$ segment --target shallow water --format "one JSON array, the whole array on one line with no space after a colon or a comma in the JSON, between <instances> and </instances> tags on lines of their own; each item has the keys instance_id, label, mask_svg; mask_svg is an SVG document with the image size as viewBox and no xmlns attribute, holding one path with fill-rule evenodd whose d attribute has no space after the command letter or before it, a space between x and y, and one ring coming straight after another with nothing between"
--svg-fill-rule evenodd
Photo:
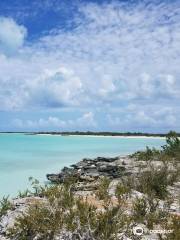
<instances>
[{"instance_id":1,"label":"shallow water","mask_svg":"<svg viewBox=\"0 0 180 240\"><path fill-rule=\"evenodd\" d=\"M162 146L166 141L162 138L136 138L114 137L104 137L72 136L39 135L11 134L0 134L0 197L7 195L15 196L19 190L24 190L29 187L28 178L32 176L42 181L46 181L46 174L58 172L63 166L68 166L73 163L75 163L85 157L110 156L125 155L135 151L144 149L146 146L153 147L151 146L158 147Z\"/></svg>"}]
</instances>

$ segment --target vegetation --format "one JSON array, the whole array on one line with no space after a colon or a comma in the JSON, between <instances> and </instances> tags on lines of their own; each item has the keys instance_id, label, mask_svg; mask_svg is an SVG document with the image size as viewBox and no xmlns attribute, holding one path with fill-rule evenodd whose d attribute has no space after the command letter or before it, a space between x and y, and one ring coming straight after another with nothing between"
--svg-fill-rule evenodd
<instances>
[{"instance_id":1,"label":"vegetation","mask_svg":"<svg viewBox=\"0 0 180 240\"><path fill-rule=\"evenodd\" d=\"M168 194L167 190L168 182L168 170L166 166L161 167L160 169L156 169L152 166L151 165L149 171L141 173L138 179L137 189L141 192L150 195L148 196L153 196L158 198L161 199L165 199L165 196L166 198Z\"/></svg>"},{"instance_id":2,"label":"vegetation","mask_svg":"<svg viewBox=\"0 0 180 240\"><path fill-rule=\"evenodd\" d=\"M180 238L180 216L171 216L170 221L169 225L168 223L167 225L167 229L174 230L167 236L166 240L167 239L179 240Z\"/></svg>"},{"instance_id":3,"label":"vegetation","mask_svg":"<svg viewBox=\"0 0 180 240\"><path fill-rule=\"evenodd\" d=\"M63 185L61 186L56 185L48 188L44 191L44 196L46 196L46 200L44 203L38 202L30 207L26 213L21 216L17 218L16 222L13 228L9 229L8 236L11 237L22 240L27 239L31 236L31 239L49 239L53 240L59 234L66 230L66 234L72 237L69 239L95 239L102 240L117 239L118 232L124 228L127 223L125 216L121 210L120 206L109 209L104 212L102 211L98 212L96 207L89 204L87 200L84 200L80 198L75 198L72 193L70 189Z\"/></svg>"},{"instance_id":4,"label":"vegetation","mask_svg":"<svg viewBox=\"0 0 180 240\"><path fill-rule=\"evenodd\" d=\"M165 161L169 160L170 161L180 161L180 143L179 134L178 134L175 132L171 131L167 134L166 139L166 143L163 147L162 145L162 149L158 150L154 148L152 148L152 149L148 147L147 146L145 151L139 151L131 155L131 157L135 158L136 160L149 161L156 160Z\"/></svg>"},{"instance_id":5,"label":"vegetation","mask_svg":"<svg viewBox=\"0 0 180 240\"><path fill-rule=\"evenodd\" d=\"M18 193L18 197L21 198L27 197L31 195L31 193L27 188L26 190L22 192L23 191L19 191Z\"/></svg>"},{"instance_id":6,"label":"vegetation","mask_svg":"<svg viewBox=\"0 0 180 240\"><path fill-rule=\"evenodd\" d=\"M55 134L64 135L83 135L81 136L85 135L89 135L104 136L144 136L151 137L149 136L160 137L164 137L168 134L155 133L151 133L135 132L94 132L90 131L84 132L78 131L75 131L71 132L40 132L30 133L33 134L50 134L55 135L53 134L57 135ZM179 133L176 135L180 136L180 133Z\"/></svg>"},{"instance_id":7,"label":"vegetation","mask_svg":"<svg viewBox=\"0 0 180 240\"><path fill-rule=\"evenodd\" d=\"M154 148L150 149L152 148L146 147L146 150L144 151L139 151L133 154L131 157L136 158L136 160L141 161L148 161L157 160L160 155L161 151Z\"/></svg>"},{"instance_id":8,"label":"vegetation","mask_svg":"<svg viewBox=\"0 0 180 240\"><path fill-rule=\"evenodd\" d=\"M103 178L100 180L99 187L96 193L97 198L101 200L105 200L108 201L109 199L108 188L109 190L110 179L109 179L105 177L106 178Z\"/></svg>"},{"instance_id":9,"label":"vegetation","mask_svg":"<svg viewBox=\"0 0 180 240\"><path fill-rule=\"evenodd\" d=\"M9 196L5 197L4 196L0 202L0 218L7 213L7 211L12 209L13 207L10 201L9 200Z\"/></svg>"},{"instance_id":10,"label":"vegetation","mask_svg":"<svg viewBox=\"0 0 180 240\"><path fill-rule=\"evenodd\" d=\"M116 187L115 194L116 198L117 197L119 205L120 204L122 204L124 200L126 200L129 196L132 189L131 188L132 185L130 181L129 182L129 178L127 182L127 180L125 181L119 182Z\"/></svg>"},{"instance_id":11,"label":"vegetation","mask_svg":"<svg viewBox=\"0 0 180 240\"><path fill-rule=\"evenodd\" d=\"M171 131L167 136L166 139L166 145L163 146L163 150L162 152L163 154L168 156L172 158L173 160L180 161L180 140L175 132Z\"/></svg>"},{"instance_id":12,"label":"vegetation","mask_svg":"<svg viewBox=\"0 0 180 240\"><path fill-rule=\"evenodd\" d=\"M134 202L133 207L133 220L137 223L141 223L145 224L148 228L149 229L154 229L154 227L158 225L158 224L162 226L168 221L169 215L168 211L159 209L159 200L155 198L153 198L149 196L145 196L141 198L137 198Z\"/></svg>"}]
</instances>

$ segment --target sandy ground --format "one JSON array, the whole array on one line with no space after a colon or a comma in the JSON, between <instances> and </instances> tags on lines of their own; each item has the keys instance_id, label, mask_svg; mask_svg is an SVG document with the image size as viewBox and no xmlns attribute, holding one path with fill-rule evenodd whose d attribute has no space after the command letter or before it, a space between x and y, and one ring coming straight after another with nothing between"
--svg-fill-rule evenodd
<instances>
[{"instance_id":1,"label":"sandy ground","mask_svg":"<svg viewBox=\"0 0 180 240\"><path fill-rule=\"evenodd\" d=\"M100 136L96 135L70 135L54 134L35 134L37 135L52 136L64 136L69 137L67 136L72 137L88 137L97 138L95 137L100 138L139 138L146 139L144 138L152 139L156 138L157 139L165 139L165 137L153 136L148 136L150 137L146 136L104 136L98 135Z\"/></svg>"}]
</instances>

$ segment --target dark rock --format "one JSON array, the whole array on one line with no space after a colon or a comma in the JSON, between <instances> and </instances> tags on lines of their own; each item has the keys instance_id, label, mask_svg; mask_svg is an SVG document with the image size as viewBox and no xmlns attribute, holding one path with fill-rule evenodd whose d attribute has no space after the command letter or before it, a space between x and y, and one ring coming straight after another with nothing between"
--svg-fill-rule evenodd
<instances>
[{"instance_id":1,"label":"dark rock","mask_svg":"<svg viewBox=\"0 0 180 240\"><path fill-rule=\"evenodd\" d=\"M64 167L60 173L58 174L47 174L47 178L52 182L57 183L62 183L69 177L73 177L77 178L77 181L84 182L86 181L89 182L97 180L99 177L106 176L112 178L116 178L121 177L126 170L126 167L120 162L115 162L120 158L116 157L112 158L100 157L96 157L98 158L92 159L86 158L76 164L71 165L71 167Z\"/></svg>"},{"instance_id":2,"label":"dark rock","mask_svg":"<svg viewBox=\"0 0 180 240\"><path fill-rule=\"evenodd\" d=\"M100 167L99 165L98 171L103 172L108 172L113 171L113 172L118 170L118 166L114 165L101 165Z\"/></svg>"},{"instance_id":3,"label":"dark rock","mask_svg":"<svg viewBox=\"0 0 180 240\"><path fill-rule=\"evenodd\" d=\"M54 183L62 183L63 181L63 179L61 175L59 174L47 174L46 176L48 180Z\"/></svg>"},{"instance_id":4,"label":"dark rock","mask_svg":"<svg viewBox=\"0 0 180 240\"><path fill-rule=\"evenodd\" d=\"M119 159L118 158L118 157L111 158L101 157L97 157L95 160L98 162L113 162Z\"/></svg>"}]
</instances>

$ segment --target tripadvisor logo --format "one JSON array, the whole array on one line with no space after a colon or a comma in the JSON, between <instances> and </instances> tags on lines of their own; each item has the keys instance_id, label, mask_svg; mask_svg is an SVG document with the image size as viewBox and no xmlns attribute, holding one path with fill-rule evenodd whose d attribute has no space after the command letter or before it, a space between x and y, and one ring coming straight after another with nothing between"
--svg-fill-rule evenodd
<instances>
[{"instance_id":1,"label":"tripadvisor logo","mask_svg":"<svg viewBox=\"0 0 180 240\"><path fill-rule=\"evenodd\" d=\"M141 225L136 225L138 226L134 226L132 230L133 234L137 236L141 236L141 235L149 233L147 234L169 234L173 232L173 230L171 229L168 230L164 229L158 229L148 230L147 228L145 231Z\"/></svg>"},{"instance_id":2,"label":"tripadvisor logo","mask_svg":"<svg viewBox=\"0 0 180 240\"><path fill-rule=\"evenodd\" d=\"M143 228L140 226L137 226L133 227L133 234L139 236L141 236L144 232Z\"/></svg>"}]
</instances>

